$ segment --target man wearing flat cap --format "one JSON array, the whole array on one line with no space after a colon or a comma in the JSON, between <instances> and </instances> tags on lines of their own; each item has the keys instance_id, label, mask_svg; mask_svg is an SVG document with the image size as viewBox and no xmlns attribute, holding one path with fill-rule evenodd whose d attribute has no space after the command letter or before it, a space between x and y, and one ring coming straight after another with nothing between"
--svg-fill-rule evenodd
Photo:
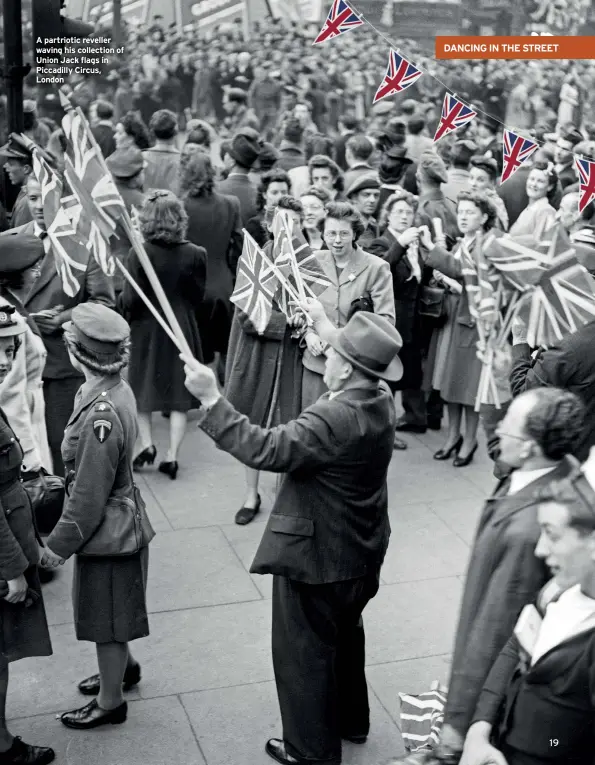
<instances>
[{"instance_id":1,"label":"man wearing flat cap","mask_svg":"<svg viewBox=\"0 0 595 765\"><path fill-rule=\"evenodd\" d=\"M368 246L379 236L379 229L376 217L380 196L380 182L375 171L362 174L355 179L345 193L346 198L360 213L365 223L366 227L363 234L359 237L358 244L366 251Z\"/></svg>"},{"instance_id":2,"label":"man wearing flat cap","mask_svg":"<svg viewBox=\"0 0 595 765\"><path fill-rule=\"evenodd\" d=\"M250 128L246 128L234 135L231 141L225 141L222 145L222 149L225 153L224 164L228 172L227 178L218 184L218 191L223 194L234 196L239 200L242 220L244 227L249 220L257 214L257 192L249 177L250 172L259 158L262 144L259 134Z\"/></svg>"},{"instance_id":3,"label":"man wearing flat cap","mask_svg":"<svg viewBox=\"0 0 595 765\"><path fill-rule=\"evenodd\" d=\"M105 275L93 257L89 258L86 271L78 279L81 288L73 298L64 293L62 281L57 269L51 243L47 235L47 227L44 218L41 186L31 174L27 179L27 202L33 221L15 229L2 233L0 237L8 237L15 233L33 235L40 239L44 254L37 280L31 285L23 299L24 308L34 319L46 347L47 355L43 378L46 409L46 427L53 463L54 473L63 475L63 464L61 454L61 445L65 428L73 409L75 395L82 382L82 375L72 367L62 336L62 325L69 320L74 306L87 302L101 303L109 307L114 306L114 291L111 278Z\"/></svg>"},{"instance_id":4,"label":"man wearing flat cap","mask_svg":"<svg viewBox=\"0 0 595 765\"><path fill-rule=\"evenodd\" d=\"M11 227L15 228L23 225L33 220L27 201L26 181L32 170L32 155L29 148L17 134L13 133L6 144L0 148L0 158L4 159L4 168L12 185L19 189L17 197L13 205L10 220Z\"/></svg>"},{"instance_id":5,"label":"man wearing flat cap","mask_svg":"<svg viewBox=\"0 0 595 765\"><path fill-rule=\"evenodd\" d=\"M223 449L251 468L285 474L250 572L273 575L272 655L283 727L282 739L269 739L265 749L272 759L285 765L318 762L337 765L341 762L341 739L363 744L369 732L369 708L365 671L365 639L361 613L378 589L379 575L391 532L387 512L387 472L393 448L395 413L391 392L381 380L398 381L403 371L397 355L402 345L399 333L385 318L366 312L357 312L343 329L335 330L327 320L321 303L309 299L305 305L319 335L329 344L324 375L329 391L291 423L267 430L250 424L248 418L239 414L219 392L212 370L186 358L186 387L202 404L200 427Z\"/></svg>"}]
</instances>

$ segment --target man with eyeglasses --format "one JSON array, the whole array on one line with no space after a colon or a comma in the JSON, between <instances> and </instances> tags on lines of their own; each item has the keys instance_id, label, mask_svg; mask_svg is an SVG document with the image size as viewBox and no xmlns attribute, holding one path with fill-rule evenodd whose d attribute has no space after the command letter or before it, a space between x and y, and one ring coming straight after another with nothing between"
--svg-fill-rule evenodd
<instances>
[{"instance_id":1,"label":"man with eyeglasses","mask_svg":"<svg viewBox=\"0 0 595 765\"><path fill-rule=\"evenodd\" d=\"M500 440L500 459L512 469L512 473L500 483L482 509L468 567L456 634L441 740L435 749L407 757L403 765L450 765L459 761L465 737L473 718L480 693L493 664L507 641L524 606L534 601L549 577L544 563L534 553L540 533L537 515L538 493L555 481L566 476L579 465L570 455L574 442L581 430L585 411L579 397L557 388L541 388L521 394L514 400L496 430Z\"/></svg>"}]
</instances>

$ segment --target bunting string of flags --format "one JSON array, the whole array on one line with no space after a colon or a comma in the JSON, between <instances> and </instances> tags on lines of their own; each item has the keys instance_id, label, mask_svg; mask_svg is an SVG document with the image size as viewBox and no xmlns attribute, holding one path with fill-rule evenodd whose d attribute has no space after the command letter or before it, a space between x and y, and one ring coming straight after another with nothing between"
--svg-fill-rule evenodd
<instances>
[{"instance_id":1,"label":"bunting string of flags","mask_svg":"<svg viewBox=\"0 0 595 765\"><path fill-rule=\"evenodd\" d=\"M439 124L434 137L434 143L467 124L479 114L484 115L503 127L503 168L501 183L506 182L516 171L541 145L538 141L519 134L515 128L509 128L493 116L471 105L466 104L456 93L451 93L449 87L436 76L427 72L406 57L385 34L367 19L350 0L333 0L331 7L320 31L312 44L316 45L324 43L366 23L390 48L387 70L374 97L374 103L386 98L402 93L424 74L439 82L446 91ZM576 169L580 179L579 212L583 211L589 204L595 201L595 160L574 154Z\"/></svg>"}]
</instances>

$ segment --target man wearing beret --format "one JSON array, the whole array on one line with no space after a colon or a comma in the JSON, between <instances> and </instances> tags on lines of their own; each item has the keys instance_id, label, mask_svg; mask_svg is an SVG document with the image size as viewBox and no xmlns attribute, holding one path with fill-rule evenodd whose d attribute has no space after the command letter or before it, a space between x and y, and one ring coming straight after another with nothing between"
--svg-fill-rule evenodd
<instances>
[{"instance_id":1,"label":"man wearing beret","mask_svg":"<svg viewBox=\"0 0 595 765\"><path fill-rule=\"evenodd\" d=\"M368 246L380 235L376 216L380 195L380 182L376 171L371 171L360 176L353 181L350 187L346 189L345 195L347 199L360 213L366 225L365 232L358 238L358 243L365 252Z\"/></svg>"},{"instance_id":2,"label":"man wearing beret","mask_svg":"<svg viewBox=\"0 0 595 765\"><path fill-rule=\"evenodd\" d=\"M272 654L283 728L283 739L270 739L265 746L270 757L283 765L297 765L316 762L337 765L341 762L341 739L363 744L369 732L369 708L365 669L365 638L361 613L378 589L380 570L389 540L386 479L393 448L395 410L391 393L381 380L399 380L403 370L397 355L402 343L398 332L384 317L358 311L344 328L337 330L327 321L321 304L311 299L305 303L318 333L328 344L324 379L329 391L291 423L267 430L251 424L221 396L212 370L186 357L186 386L202 403L201 429L223 449L251 468L284 474L275 504L251 568L252 573L273 574Z\"/></svg>"},{"instance_id":3,"label":"man wearing beret","mask_svg":"<svg viewBox=\"0 0 595 765\"><path fill-rule=\"evenodd\" d=\"M257 214L257 192L250 180L249 175L252 168L259 158L262 143L257 132L250 128L246 128L233 136L232 140L223 143L222 148L225 152L224 164L228 172L227 178L218 184L218 191L223 194L235 196L239 200L242 222L245 227L249 220Z\"/></svg>"},{"instance_id":4,"label":"man wearing beret","mask_svg":"<svg viewBox=\"0 0 595 765\"><path fill-rule=\"evenodd\" d=\"M111 278L104 274L93 257L89 258L87 269L80 281L80 288L75 297L71 298L64 293L61 279L58 273L54 256L46 231L47 227L44 219L41 186L31 174L27 180L27 202L33 221L17 228L17 232L34 235L40 239L45 253L37 281L32 285L23 302L27 312L32 315L41 334L47 351L47 356L43 379L46 410L46 426L55 474L62 475L64 469L61 454L61 445L66 425L73 409L75 395L83 380L82 376L72 367L62 337L62 325L70 319L73 306L85 302L98 302L110 307L114 307L114 292ZM6 237L11 234L9 230L0 236Z\"/></svg>"},{"instance_id":5,"label":"man wearing beret","mask_svg":"<svg viewBox=\"0 0 595 765\"><path fill-rule=\"evenodd\" d=\"M31 152L18 135L12 133L7 144L0 148L0 157L5 159L4 168L9 177L11 184L19 189L18 195L13 205L10 222L12 229L21 226L33 220L27 201L26 181L32 170L32 157Z\"/></svg>"}]
</instances>

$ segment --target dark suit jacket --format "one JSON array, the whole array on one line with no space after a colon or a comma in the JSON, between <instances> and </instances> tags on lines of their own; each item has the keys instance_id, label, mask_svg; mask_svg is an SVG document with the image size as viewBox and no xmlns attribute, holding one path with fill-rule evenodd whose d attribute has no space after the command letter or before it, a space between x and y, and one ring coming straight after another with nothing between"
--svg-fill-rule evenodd
<instances>
[{"instance_id":1,"label":"dark suit jacket","mask_svg":"<svg viewBox=\"0 0 595 765\"><path fill-rule=\"evenodd\" d=\"M529 666L529 659L514 636L509 639L494 664L485 683L477 705L474 721L485 721L500 728L497 733L500 747L505 744L532 757L531 761L556 765L571 763L590 765L595 761L595 731L593 723L595 715L595 629L590 629L560 643L537 660L533 666ZM558 739L555 747L550 743L551 739Z\"/></svg>"},{"instance_id":2,"label":"dark suit jacket","mask_svg":"<svg viewBox=\"0 0 595 765\"><path fill-rule=\"evenodd\" d=\"M255 188L247 175L232 173L228 178L218 184L217 190L220 194L235 196L239 200L242 225L245 226L249 220L257 214L257 192Z\"/></svg>"},{"instance_id":3,"label":"dark suit jacket","mask_svg":"<svg viewBox=\"0 0 595 765\"><path fill-rule=\"evenodd\" d=\"M100 124L90 128L103 154L104 158L108 157L115 151L116 147L114 135L114 129L108 125L104 124Z\"/></svg>"},{"instance_id":4,"label":"dark suit jacket","mask_svg":"<svg viewBox=\"0 0 595 765\"><path fill-rule=\"evenodd\" d=\"M334 154L334 158L339 167L344 171L348 170L345 155L346 144L350 137L354 136L356 131L349 131L335 139Z\"/></svg>"},{"instance_id":5,"label":"dark suit jacket","mask_svg":"<svg viewBox=\"0 0 595 765\"><path fill-rule=\"evenodd\" d=\"M56 268L54 257L51 251L43 261L40 275L24 304L27 311L32 314L61 305L65 306L61 318L62 324L70 320L72 308L83 302L96 302L114 308L114 290L111 278L105 275L94 259L90 257L87 269L81 281L81 288L75 297L71 298L64 293L61 280ZM48 354L43 375L44 379L60 379L79 376L72 366L62 336L62 329L52 335L42 334L43 340ZM34 234L34 224L29 223L19 229L24 233Z\"/></svg>"},{"instance_id":6,"label":"dark suit jacket","mask_svg":"<svg viewBox=\"0 0 595 765\"><path fill-rule=\"evenodd\" d=\"M252 424L223 398L203 415L200 427L224 450L254 469L286 473L251 569L251 573L274 574L311 584L330 583L363 576L379 570L387 548L390 530L387 508L387 472L392 454L396 418L393 397L383 384L377 390L347 389L331 401L326 393L294 421L268 431Z\"/></svg>"},{"instance_id":7,"label":"dark suit jacket","mask_svg":"<svg viewBox=\"0 0 595 765\"><path fill-rule=\"evenodd\" d=\"M573 460L564 460L552 472L540 477L513 495L507 496L511 478L503 479L494 493L486 502L480 517L468 567L457 629L444 721L464 735L472 719L480 692L493 663L509 637L523 607L534 600L548 578L547 567L534 553L540 533L537 517L536 492L568 474L577 463Z\"/></svg>"},{"instance_id":8,"label":"dark suit jacket","mask_svg":"<svg viewBox=\"0 0 595 765\"><path fill-rule=\"evenodd\" d=\"M512 350L513 362L510 377L512 396L517 396L523 391L539 387L556 387L568 390L578 395L586 406L587 412L582 433L575 446L573 454L581 462L587 459L591 446L595 445L595 322L591 322L572 334L566 336L557 346L542 352L532 361L529 345L525 344L515 345Z\"/></svg>"}]
</instances>

